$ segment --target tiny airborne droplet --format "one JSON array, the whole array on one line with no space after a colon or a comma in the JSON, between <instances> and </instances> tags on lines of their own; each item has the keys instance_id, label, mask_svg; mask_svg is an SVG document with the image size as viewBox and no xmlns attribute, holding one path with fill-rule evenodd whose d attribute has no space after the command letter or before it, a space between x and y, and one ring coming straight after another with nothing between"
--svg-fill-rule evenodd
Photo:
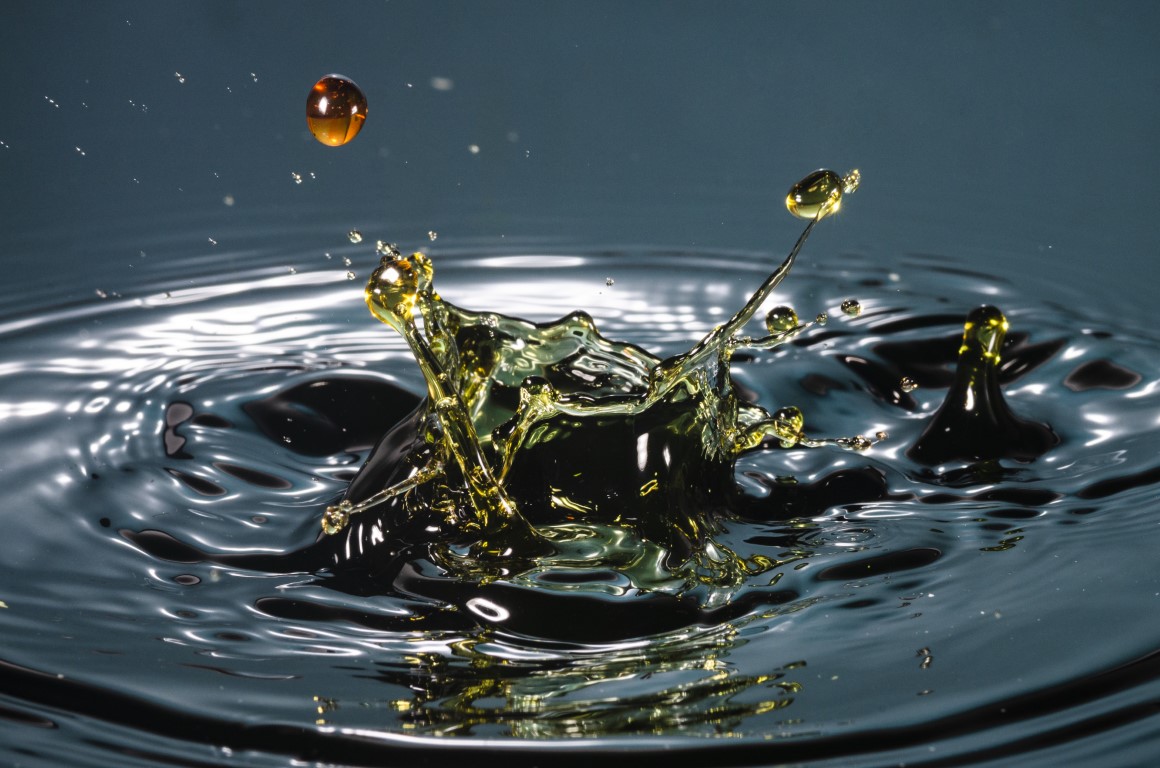
<instances>
[{"instance_id":1,"label":"tiny airborne droplet","mask_svg":"<svg viewBox=\"0 0 1160 768\"><path fill-rule=\"evenodd\" d=\"M353 229L348 232L348 238L351 243L356 244L361 243L363 239L363 235L358 229Z\"/></svg>"},{"instance_id":2,"label":"tiny airborne droplet","mask_svg":"<svg viewBox=\"0 0 1160 768\"><path fill-rule=\"evenodd\" d=\"M342 75L330 74L319 80L310 91L306 107L307 124L312 135L320 142L329 146L341 146L353 140L360 131L366 118L367 104L365 96L355 83Z\"/></svg>"},{"instance_id":3,"label":"tiny airborne droplet","mask_svg":"<svg viewBox=\"0 0 1160 768\"><path fill-rule=\"evenodd\" d=\"M900 389L904 392L908 393L917 389L918 385L912 378L903 376L899 383Z\"/></svg>"},{"instance_id":4,"label":"tiny airborne droplet","mask_svg":"<svg viewBox=\"0 0 1160 768\"><path fill-rule=\"evenodd\" d=\"M859 301L855 299L847 299L841 303L840 307L842 312L848 316L853 317L858 317L862 311L862 307Z\"/></svg>"}]
</instances>

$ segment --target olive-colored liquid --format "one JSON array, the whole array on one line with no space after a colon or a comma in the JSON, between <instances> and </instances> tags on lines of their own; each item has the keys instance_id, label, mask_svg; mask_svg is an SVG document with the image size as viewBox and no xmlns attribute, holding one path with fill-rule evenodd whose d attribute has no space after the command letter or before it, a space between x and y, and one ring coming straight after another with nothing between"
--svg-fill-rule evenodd
<instances>
[{"instance_id":1,"label":"olive-colored liquid","mask_svg":"<svg viewBox=\"0 0 1160 768\"><path fill-rule=\"evenodd\" d=\"M357 480L344 502L325 511L324 531L337 534L355 514L385 502L399 504L411 520L437 514L442 565L472 574L508 573L514 561L526 566L580 557L587 565L608 564L610 531L631 536L635 552L652 552L646 581L676 577L724 586L769 567L769 563L721 548L713 539L736 491L732 468L737 457L772 440L783 447L835 445L865 451L874 441L862 436L818 440L805 434L803 414L791 405L772 413L738 396L729 371L730 358L739 348L771 348L792 339L814 324L800 322L792 309L778 306L765 317L769 335L756 338L741 335L745 326L789 271L816 222L832 213L857 184L857 171L843 177L821 170L793 186L797 216L812 209L813 218L786 259L730 320L712 331L685 353L662 360L638 347L605 339L589 315L578 311L554 323L536 324L516 318L461 309L443 300L434 289L434 266L421 252L405 257L387 243L378 249L383 258L366 285L366 301L373 315L405 337L425 377L428 396L423 411L388 450L394 463L385 469L373 456L368 464L383 484L372 493Z\"/></svg>"}]
</instances>

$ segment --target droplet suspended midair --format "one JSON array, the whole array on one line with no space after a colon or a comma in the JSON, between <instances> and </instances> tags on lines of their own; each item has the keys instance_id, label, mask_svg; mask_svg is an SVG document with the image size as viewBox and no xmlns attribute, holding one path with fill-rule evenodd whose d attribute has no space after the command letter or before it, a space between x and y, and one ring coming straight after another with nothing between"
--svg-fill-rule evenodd
<instances>
[{"instance_id":1,"label":"droplet suspended midair","mask_svg":"<svg viewBox=\"0 0 1160 768\"><path fill-rule=\"evenodd\" d=\"M849 171L844 178L832 170L820 169L809 174L791 187L786 198L786 205L791 214L802 219L824 218L837 212L840 208L843 195L852 193L858 188L860 181L860 173L857 169Z\"/></svg>"},{"instance_id":2,"label":"droplet suspended midair","mask_svg":"<svg viewBox=\"0 0 1160 768\"><path fill-rule=\"evenodd\" d=\"M308 96L306 113L309 130L318 141L329 146L340 146L352 141L362 128L367 113L367 102L362 92L354 82L342 75L330 74L319 80L313 87Z\"/></svg>"},{"instance_id":3,"label":"droplet suspended midair","mask_svg":"<svg viewBox=\"0 0 1160 768\"><path fill-rule=\"evenodd\" d=\"M856 299L851 298L843 301L840 306L841 311L848 316L853 317L858 317L862 311L862 307L859 301Z\"/></svg>"}]
</instances>

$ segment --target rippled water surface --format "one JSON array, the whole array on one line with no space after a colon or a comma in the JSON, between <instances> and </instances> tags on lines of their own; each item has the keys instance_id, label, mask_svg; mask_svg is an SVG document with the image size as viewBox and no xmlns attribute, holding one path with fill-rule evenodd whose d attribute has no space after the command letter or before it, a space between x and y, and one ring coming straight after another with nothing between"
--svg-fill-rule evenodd
<instances>
[{"instance_id":1,"label":"rippled water surface","mask_svg":"<svg viewBox=\"0 0 1160 768\"><path fill-rule=\"evenodd\" d=\"M482 587L456 582L418 558L385 590L297 568L293 555L316 540L321 510L340 496L376 438L418 402L423 382L402 341L367 315L360 294L370 256L367 246L336 248L328 260L263 249L190 257L179 270L195 279L144 278L57 304L33 290L0 319L1 463L6 481L6 578L0 613L0 714L6 763L94 765L348 763L436 760L486 744L519 762L590 760L603 749L638 749L641 761L666 761L657 748L688 750L710 762L950 765L994 759L1019 764L1093 760L1098 751L1140 756L1155 752L1160 580L1156 572L1160 338L1064 285L1011 283L940 257L807 252L773 301L831 317L788 346L738 356L733 375L764 407L801 406L811 435L890 433L868 453L770 448L742 457L735 476L753 504L726 526L725 542L780 564L709 607L664 591L640 592L607 569L517 577ZM441 295L460 305L547 321L577 306L590 310L603 333L664 355L679 352L738 308L782 256L768 253L515 248L432 243ZM947 392L965 312L983 302L1001 306L1012 324L1002 375L1008 402L1022 416L1051 424L1061 443L1037 461L922 467L903 455ZM837 310L850 296L865 307L858 319ZM896 386L903 375L920 384L911 394Z\"/></svg>"}]
</instances>

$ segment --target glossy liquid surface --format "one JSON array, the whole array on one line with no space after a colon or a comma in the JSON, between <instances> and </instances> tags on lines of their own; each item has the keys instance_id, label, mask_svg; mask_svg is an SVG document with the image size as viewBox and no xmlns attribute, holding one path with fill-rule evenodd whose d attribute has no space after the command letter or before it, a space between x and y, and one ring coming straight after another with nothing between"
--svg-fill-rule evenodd
<instances>
[{"instance_id":1,"label":"glossy liquid surface","mask_svg":"<svg viewBox=\"0 0 1160 768\"><path fill-rule=\"evenodd\" d=\"M416 406L425 388L404 345L365 318L360 289L339 268L284 270L285 253L250 251L249 268L182 289L169 280L121 288L120 297L87 297L62 312L20 311L3 325L9 417L21 425L0 445L8 471L39 479L16 488L8 521L21 587L2 596L4 718L25 747L80 764L116 762L110 743L132 744L154 764L181 763L195 749L203 762L227 764L241 750L258 766L309 758L344 764L461 756L485 739L513 765L541 761L562 742L600 736L590 748L677 748L713 743L718 763L829 759L848 764L917 760L932 742L957 759L976 759L998 742L1014 757L1048 729L1134 729L1158 690L1153 612L1140 610L1160 587L1146 566L1160 541L1153 518L1160 449L1151 421L1160 373L1155 333L1074 298L1066 312L996 275L963 280L961 264L935 258L900 257L888 286L875 259L847 255L840 277L809 249L774 300L833 317L784 346L734 356L732 373L749 398L790 425L818 434L888 431L889 439L864 452L767 446L740 461L733 476L746 493L715 540L768 560L769 569L741 580L726 603L671 577L652 549L603 525L557 526L558 558L481 584L446 571L425 547L405 544L378 572L330 572L302 559L318 539L318 511L343 493L374 442ZM440 293L451 301L548 322L558 314L559 297L581 295L604 333L668 356L720 323L711 307L738 305L778 256L663 252L522 254L468 245L438 252ZM905 456L953 386L966 309L985 301L1003 305L1009 324L998 374L1008 405L1021 417L1051 424L1061 442L1033 462L952 460L932 467ZM693 302L673 266L720 264ZM837 311L850 294L863 303L857 319ZM350 547L386 541L368 525ZM157 698L159 680L182 696ZM365 245L346 254L368 263ZM922 386L905 392L904 375Z\"/></svg>"}]
</instances>

